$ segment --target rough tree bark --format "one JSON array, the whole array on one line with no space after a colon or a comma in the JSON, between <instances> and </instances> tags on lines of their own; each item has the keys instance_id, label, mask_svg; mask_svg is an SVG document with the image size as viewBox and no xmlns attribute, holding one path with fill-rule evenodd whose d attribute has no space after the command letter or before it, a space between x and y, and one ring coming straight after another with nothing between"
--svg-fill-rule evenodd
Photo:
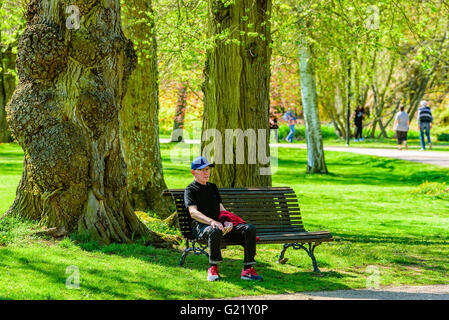
<instances>
[{"instance_id":1,"label":"rough tree bark","mask_svg":"<svg viewBox=\"0 0 449 320\"><path fill-rule=\"evenodd\" d=\"M130 242L142 236L156 245L166 245L165 241L158 235L150 231L135 215L127 197L126 165L121 152L118 115L126 89L126 82L137 61L132 44L122 33L119 0L30 0L26 14L27 26L19 42L17 63L19 83L7 107L9 125L25 153L23 174L17 190L15 201L6 214L16 214L29 219L38 220L45 226L69 232L75 231L87 233L94 239L103 243L118 242ZM66 9L68 5L76 5L82 18L80 29L68 28Z\"/></svg>"},{"instance_id":2,"label":"rough tree bark","mask_svg":"<svg viewBox=\"0 0 449 320\"><path fill-rule=\"evenodd\" d=\"M128 171L128 191L131 204L137 210L156 212L160 218L166 218L171 214L170 206L174 206L170 198L161 196L162 191L167 188L164 180L159 141L159 124L158 120L159 108L159 95L157 57L157 47L152 5L151 0L127 0L124 7L124 27L126 35L134 42L138 58L138 62L128 81L126 94L123 101L123 107L119 112L120 124L120 133L124 156Z\"/></svg>"},{"instance_id":3,"label":"rough tree bark","mask_svg":"<svg viewBox=\"0 0 449 320\"><path fill-rule=\"evenodd\" d=\"M306 129L306 136L308 156L307 165L307 173L328 173L327 167L325 161L322 136L317 101L315 70L312 55L310 49L307 44L301 43L298 48L300 71L300 78L303 107L305 125Z\"/></svg>"},{"instance_id":4,"label":"rough tree bark","mask_svg":"<svg viewBox=\"0 0 449 320\"><path fill-rule=\"evenodd\" d=\"M267 186L271 185L271 176L266 174L269 169L269 92L271 43L270 28L271 0L242 0L227 4L220 0L209 0L209 37L218 36L212 49L208 50L204 72L206 80L203 84L204 100L204 109L202 145L203 154L211 154L216 163L221 162L212 172L211 180L221 187L234 187ZM213 144L208 140L209 136L215 136ZM234 139L235 143L224 143ZM241 144L247 135L245 145ZM215 149L207 148L212 145Z\"/></svg>"}]
</instances>

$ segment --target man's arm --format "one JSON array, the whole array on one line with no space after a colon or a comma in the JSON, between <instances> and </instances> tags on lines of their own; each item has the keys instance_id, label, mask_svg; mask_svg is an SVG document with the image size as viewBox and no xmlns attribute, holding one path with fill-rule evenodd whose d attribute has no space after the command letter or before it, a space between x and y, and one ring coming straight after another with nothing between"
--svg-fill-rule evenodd
<instances>
[{"instance_id":1,"label":"man's arm","mask_svg":"<svg viewBox=\"0 0 449 320\"><path fill-rule=\"evenodd\" d=\"M212 227L220 229L222 231L224 230L223 225L219 222L216 221L211 218L208 217L199 211L195 205L192 205L188 207L189 212L192 218L201 223L211 225Z\"/></svg>"}]
</instances>

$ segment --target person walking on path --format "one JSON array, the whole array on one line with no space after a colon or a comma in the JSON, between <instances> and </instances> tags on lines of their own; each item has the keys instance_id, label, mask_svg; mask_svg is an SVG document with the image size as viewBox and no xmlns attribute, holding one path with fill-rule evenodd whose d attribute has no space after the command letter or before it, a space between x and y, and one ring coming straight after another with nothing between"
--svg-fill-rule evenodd
<instances>
[{"instance_id":1,"label":"person walking on path","mask_svg":"<svg viewBox=\"0 0 449 320\"><path fill-rule=\"evenodd\" d=\"M288 108L288 111L284 114L283 119L286 120L290 130L288 136L287 134L286 140L291 143L293 142L293 139L295 131L296 116L297 115L292 112L291 108Z\"/></svg>"},{"instance_id":2,"label":"person walking on path","mask_svg":"<svg viewBox=\"0 0 449 320\"><path fill-rule=\"evenodd\" d=\"M432 127L433 121L433 117L430 108L425 100L421 101L420 106L418 109L418 124L420 132L420 139L421 147L420 151L424 151L426 149L425 142L425 136L427 137L428 145L429 145L429 149L432 149L432 145L430 135L430 130Z\"/></svg>"},{"instance_id":3,"label":"person walking on path","mask_svg":"<svg viewBox=\"0 0 449 320\"><path fill-rule=\"evenodd\" d=\"M399 109L401 110L395 115L395 119L394 123L393 130L396 131L396 135L398 144L398 149L401 150L403 145L406 149L408 149L407 142L407 135L409 128L409 116L407 112L406 113L405 108L402 104Z\"/></svg>"},{"instance_id":4,"label":"person walking on path","mask_svg":"<svg viewBox=\"0 0 449 320\"><path fill-rule=\"evenodd\" d=\"M246 280L264 280L261 276L256 273L253 266L256 263L254 259L256 252L256 228L252 225L247 223L238 216L226 210L223 205L217 186L215 184L208 182L210 175L210 171L214 164L209 163L206 157L196 157L191 165L191 172L194 177L194 181L187 186L184 193L184 202L193 220L192 225L192 233L195 238L207 240L209 249L209 260L210 266L208 270L207 281L214 281L219 279L218 267L218 263L222 261L221 248L221 242L224 237L228 237L233 240L242 243L244 250L244 255L243 268L241 274L241 279Z\"/></svg>"},{"instance_id":5,"label":"person walking on path","mask_svg":"<svg viewBox=\"0 0 449 320\"><path fill-rule=\"evenodd\" d=\"M364 109L359 104L356 109L353 115L354 123L356 127L355 140L354 139L355 142L364 141L364 138L362 137L363 127Z\"/></svg>"}]
</instances>

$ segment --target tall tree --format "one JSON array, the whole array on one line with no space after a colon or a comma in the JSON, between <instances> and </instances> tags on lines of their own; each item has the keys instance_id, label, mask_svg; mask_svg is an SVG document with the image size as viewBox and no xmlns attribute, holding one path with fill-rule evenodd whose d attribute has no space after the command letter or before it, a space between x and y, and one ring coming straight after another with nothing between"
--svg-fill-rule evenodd
<instances>
[{"instance_id":1,"label":"tall tree","mask_svg":"<svg viewBox=\"0 0 449 320\"><path fill-rule=\"evenodd\" d=\"M159 142L159 96L157 54L157 46L155 34L154 14L151 0L128 0L123 2L124 29L127 36L134 42L138 59L136 67L128 81L128 89L123 102L123 107L120 111L120 129L123 151L128 170L128 190L131 203L135 209L146 211L150 210L156 213L162 218L168 217L171 213L170 208L171 204L169 197L162 197L162 191L167 188L164 179Z\"/></svg>"},{"instance_id":2,"label":"tall tree","mask_svg":"<svg viewBox=\"0 0 449 320\"><path fill-rule=\"evenodd\" d=\"M92 238L104 243L117 242L130 242L134 239L144 237L156 245L164 245L163 239L148 229L135 215L127 197L126 165L122 155L119 133L118 113L125 93L127 80L136 64L136 56L132 44L122 33L119 0L102 1L62 0L30 0L26 12L27 26L19 42L17 63L19 83L7 107L8 119L11 129L25 153L23 174L16 193L16 199L6 214L13 214L39 221L45 226L57 228L62 233L75 231L88 233Z\"/></svg>"},{"instance_id":3,"label":"tall tree","mask_svg":"<svg viewBox=\"0 0 449 320\"><path fill-rule=\"evenodd\" d=\"M307 5L311 6L307 2L299 4L298 9L298 19L299 41L298 50L302 101L304 118L306 130L307 152L308 152L307 169L307 173L328 173L324 154L322 134L318 108L314 59L312 55L311 45L308 40L303 28L311 28L310 17L307 13Z\"/></svg>"},{"instance_id":4,"label":"tall tree","mask_svg":"<svg viewBox=\"0 0 449 320\"><path fill-rule=\"evenodd\" d=\"M306 130L307 152L308 152L307 165L307 173L328 173L327 167L325 162L325 158L323 146L323 142L321 130L321 126L318 109L316 87L315 70L312 55L310 49L306 43L301 43L298 49L299 53L300 73L301 90L303 107L303 111Z\"/></svg>"},{"instance_id":5,"label":"tall tree","mask_svg":"<svg viewBox=\"0 0 449 320\"><path fill-rule=\"evenodd\" d=\"M269 44L271 40L270 29L271 0L247 0L235 1L209 0L209 36L215 41L208 51L204 72L205 78L203 87L204 95L204 107L202 147L203 152L212 154L215 162L219 163L212 173L212 179L219 187L233 187L266 186L271 185L271 177L266 171L269 164L269 91L271 50ZM210 142L209 137L214 137L214 142Z\"/></svg>"}]
</instances>

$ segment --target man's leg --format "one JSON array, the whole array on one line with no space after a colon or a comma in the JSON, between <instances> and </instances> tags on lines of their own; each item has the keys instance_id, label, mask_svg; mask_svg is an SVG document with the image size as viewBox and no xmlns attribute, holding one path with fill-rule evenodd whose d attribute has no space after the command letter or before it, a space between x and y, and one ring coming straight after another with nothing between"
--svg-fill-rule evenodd
<instances>
[{"instance_id":1,"label":"man's leg","mask_svg":"<svg viewBox=\"0 0 449 320\"><path fill-rule=\"evenodd\" d=\"M209 261L211 265L216 264L222 261L221 249L222 231L217 228L212 228L214 227L204 224L198 223L192 230L195 237L199 239L203 239L208 241L209 253Z\"/></svg>"},{"instance_id":2,"label":"man's leg","mask_svg":"<svg viewBox=\"0 0 449 320\"><path fill-rule=\"evenodd\" d=\"M256 253L256 229L253 225L249 224L240 224L234 227L228 235L232 240L242 243L244 247L244 267L250 267L256 263L254 258Z\"/></svg>"},{"instance_id":3,"label":"man's leg","mask_svg":"<svg viewBox=\"0 0 449 320\"><path fill-rule=\"evenodd\" d=\"M292 142L293 132L291 124L289 127L290 129L289 133L286 138L288 142Z\"/></svg>"},{"instance_id":4,"label":"man's leg","mask_svg":"<svg viewBox=\"0 0 449 320\"><path fill-rule=\"evenodd\" d=\"M424 123L421 123L419 127L420 131L420 139L421 149L425 150L425 146L424 133Z\"/></svg>"},{"instance_id":5,"label":"man's leg","mask_svg":"<svg viewBox=\"0 0 449 320\"><path fill-rule=\"evenodd\" d=\"M426 136L427 136L427 140L429 145L429 149L431 149L431 145L430 130L430 123L427 123L425 130Z\"/></svg>"},{"instance_id":6,"label":"man's leg","mask_svg":"<svg viewBox=\"0 0 449 320\"><path fill-rule=\"evenodd\" d=\"M261 281L264 279L254 270L253 265L256 263L254 259L256 252L256 229L253 225L249 224L241 224L234 226L231 231L227 236L233 240L240 243L244 246L244 265L243 269L241 273L241 279L246 280L252 280Z\"/></svg>"},{"instance_id":7,"label":"man's leg","mask_svg":"<svg viewBox=\"0 0 449 320\"><path fill-rule=\"evenodd\" d=\"M357 125L356 128L356 136L355 138L360 140L362 137L362 129L361 125Z\"/></svg>"}]
</instances>

